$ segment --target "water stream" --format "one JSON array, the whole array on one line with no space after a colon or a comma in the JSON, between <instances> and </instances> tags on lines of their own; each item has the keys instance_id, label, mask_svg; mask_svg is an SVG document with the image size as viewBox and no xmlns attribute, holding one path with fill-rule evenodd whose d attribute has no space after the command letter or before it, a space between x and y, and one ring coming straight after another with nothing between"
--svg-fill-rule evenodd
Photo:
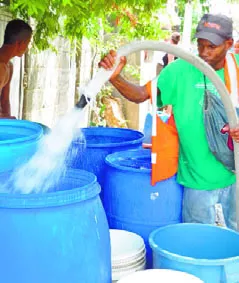
<instances>
[{"instance_id":1,"label":"water stream","mask_svg":"<svg viewBox=\"0 0 239 283\"><path fill-rule=\"evenodd\" d=\"M50 133L44 136L41 141L36 152L28 162L20 167L14 170L9 180L3 185L1 187L1 192L18 192L23 194L36 193L43 193L49 190L61 177L65 172L66 168L65 161L67 157L71 143L75 138L84 140L84 138L81 134L78 126L80 121L84 118L85 113L84 109L81 110L74 107L74 109L61 118L56 125L50 132Z\"/></svg>"},{"instance_id":2,"label":"water stream","mask_svg":"<svg viewBox=\"0 0 239 283\"><path fill-rule=\"evenodd\" d=\"M81 140L81 144L85 142L84 137L79 128L80 121L85 120L86 108L80 109L75 107L74 109L61 118L51 131L43 137L36 152L28 162L20 167L15 169L10 177L5 184L1 184L0 192L5 193L19 193L23 194L36 193L44 193L53 187L64 174L66 171L66 158L74 158L74 152L70 151L69 150L72 143L75 139ZM112 71L101 70L93 80L91 80L87 86L80 90L85 94L92 99L88 103L90 108L94 104L94 100L97 94L103 85L108 79ZM83 150L84 146L79 149Z\"/></svg>"}]
</instances>

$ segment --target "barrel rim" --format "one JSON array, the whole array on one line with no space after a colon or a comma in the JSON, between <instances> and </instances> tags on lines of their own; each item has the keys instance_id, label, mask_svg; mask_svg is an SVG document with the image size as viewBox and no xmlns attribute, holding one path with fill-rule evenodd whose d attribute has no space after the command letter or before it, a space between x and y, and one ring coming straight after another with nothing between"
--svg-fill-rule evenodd
<instances>
[{"instance_id":1,"label":"barrel rim","mask_svg":"<svg viewBox=\"0 0 239 283\"><path fill-rule=\"evenodd\" d=\"M176 224L173 224L162 227L159 228L150 233L149 238L149 244L152 249L153 253L157 252L161 255L167 258L167 259L174 260L176 259L178 262L189 263L193 265L214 266L212 265L220 266L239 260L239 256L226 258L227 259L195 259L191 257L183 256L170 252L164 249L159 247L154 241L154 238L159 231L161 231L169 229L176 226L192 226L199 225L205 227L209 227L213 229L217 229L226 230L230 232L239 236L239 233L230 229L223 227L216 226L212 224L190 223L180 223Z\"/></svg>"},{"instance_id":2,"label":"barrel rim","mask_svg":"<svg viewBox=\"0 0 239 283\"><path fill-rule=\"evenodd\" d=\"M141 153L141 156L150 156L151 151L147 149L130 149L132 150L128 150L116 152L109 154L105 157L105 161L108 166L115 168L122 171L128 171L138 173L151 173L151 169L146 168L138 169L121 165L115 164L112 161L112 159L118 156L123 155L129 155L130 157L130 153L137 153L135 152Z\"/></svg>"},{"instance_id":3,"label":"barrel rim","mask_svg":"<svg viewBox=\"0 0 239 283\"><path fill-rule=\"evenodd\" d=\"M0 208L8 208L25 209L34 209L46 207L46 208L51 207L63 206L88 200L95 197L99 194L101 189L96 177L93 173L84 170L76 169L68 169L66 178L72 178L77 176L83 178L81 177L85 177L90 180L89 184L76 188L69 190L55 191L57 192L39 193L26 194L16 193L12 194L6 193L0 193Z\"/></svg>"},{"instance_id":4,"label":"barrel rim","mask_svg":"<svg viewBox=\"0 0 239 283\"><path fill-rule=\"evenodd\" d=\"M84 136L84 131L101 132L104 130L109 132L110 130L116 132L122 132L122 136L125 132L131 132L137 134L139 137L137 139L129 141L113 143L102 143L92 144L88 142L86 142L86 147L89 148L95 148L120 147L124 147L128 145L142 144L144 138L144 134L141 132L133 129L123 128L103 127L89 127L87 128L81 128L81 132L82 132ZM75 140L74 142L73 140L73 144L85 144L84 142L80 142Z\"/></svg>"},{"instance_id":5,"label":"barrel rim","mask_svg":"<svg viewBox=\"0 0 239 283\"><path fill-rule=\"evenodd\" d=\"M39 140L43 135L43 129L38 123L26 120L5 119L4 119L0 119L0 126L12 126L21 129L19 128L26 128L34 130L36 132L28 136L22 137L6 140L0 140L0 145L14 145L16 144L34 140Z\"/></svg>"}]
</instances>

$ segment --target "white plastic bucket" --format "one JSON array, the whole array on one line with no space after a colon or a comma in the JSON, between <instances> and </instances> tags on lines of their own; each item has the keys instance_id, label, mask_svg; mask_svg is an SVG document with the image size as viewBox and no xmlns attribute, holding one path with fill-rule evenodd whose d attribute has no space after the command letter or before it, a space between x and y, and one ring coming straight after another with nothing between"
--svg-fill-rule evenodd
<instances>
[{"instance_id":1,"label":"white plastic bucket","mask_svg":"<svg viewBox=\"0 0 239 283\"><path fill-rule=\"evenodd\" d=\"M144 241L140 236L134 233L123 230L112 229L110 230L111 246L111 250L112 272L112 278L113 282L117 282L119 279L137 271L144 270L146 264L145 253L146 253Z\"/></svg>"},{"instance_id":2,"label":"white plastic bucket","mask_svg":"<svg viewBox=\"0 0 239 283\"><path fill-rule=\"evenodd\" d=\"M116 282L122 278L123 278L128 275L129 275L138 271L140 271L144 270L146 265L146 261L144 260L143 260L136 266L130 266L129 264L128 268L123 268L125 269L118 268L120 269L114 270L112 268L112 278L113 282Z\"/></svg>"},{"instance_id":3,"label":"white plastic bucket","mask_svg":"<svg viewBox=\"0 0 239 283\"><path fill-rule=\"evenodd\" d=\"M125 277L123 277L117 282L120 283L171 283L200 283L204 282L202 281L198 278L190 274L178 271L166 269L149 269L147 270L139 271L131 274Z\"/></svg>"}]
</instances>

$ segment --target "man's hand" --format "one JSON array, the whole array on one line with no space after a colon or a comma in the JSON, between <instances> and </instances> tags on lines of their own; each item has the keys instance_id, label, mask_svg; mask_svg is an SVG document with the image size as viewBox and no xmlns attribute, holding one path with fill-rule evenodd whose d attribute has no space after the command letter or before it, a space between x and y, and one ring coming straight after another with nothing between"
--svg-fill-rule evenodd
<instances>
[{"instance_id":1,"label":"man's hand","mask_svg":"<svg viewBox=\"0 0 239 283\"><path fill-rule=\"evenodd\" d=\"M229 129L229 133L232 138L235 142L239 143L239 126L238 124L235 128L231 129Z\"/></svg>"},{"instance_id":2,"label":"man's hand","mask_svg":"<svg viewBox=\"0 0 239 283\"><path fill-rule=\"evenodd\" d=\"M98 65L100 67L102 67L107 70L111 70L114 67L117 54L114 50L110 50L110 52L104 56L101 60ZM110 79L110 81L117 77L121 72L125 65L127 61L125 56L121 57L120 58L120 62L115 71L112 75Z\"/></svg>"}]
</instances>

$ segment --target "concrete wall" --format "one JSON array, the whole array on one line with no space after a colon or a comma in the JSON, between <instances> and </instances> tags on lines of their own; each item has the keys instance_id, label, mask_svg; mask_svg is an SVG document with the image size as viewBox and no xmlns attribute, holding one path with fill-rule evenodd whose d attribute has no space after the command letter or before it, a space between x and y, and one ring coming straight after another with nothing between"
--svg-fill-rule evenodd
<instances>
[{"instance_id":1,"label":"concrete wall","mask_svg":"<svg viewBox=\"0 0 239 283\"><path fill-rule=\"evenodd\" d=\"M75 101L76 66L74 49L66 39L62 38L57 38L54 42L54 46L57 50L57 54L49 50L35 54L31 52L26 55L24 71L25 71L24 80L23 118L26 119L39 122L52 127L58 119L68 111L73 108Z\"/></svg>"},{"instance_id":2,"label":"concrete wall","mask_svg":"<svg viewBox=\"0 0 239 283\"><path fill-rule=\"evenodd\" d=\"M140 116L139 109L139 104L134 103L123 98L122 97L123 103L123 107L125 118L128 122L127 123L128 127L134 129L139 129L139 114ZM139 66L140 64L140 53L135 53L128 56L127 59L128 64ZM133 78L129 76L125 76L126 79L133 83L138 84L136 85L140 84L140 80L138 79Z\"/></svg>"}]
</instances>

